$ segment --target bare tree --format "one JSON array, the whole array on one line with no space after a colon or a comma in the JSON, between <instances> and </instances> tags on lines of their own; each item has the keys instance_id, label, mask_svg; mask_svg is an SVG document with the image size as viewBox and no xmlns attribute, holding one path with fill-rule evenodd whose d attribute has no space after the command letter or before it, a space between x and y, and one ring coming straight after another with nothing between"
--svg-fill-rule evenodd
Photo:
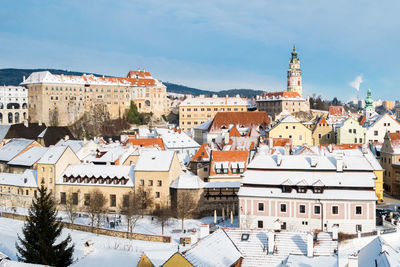
<instances>
[{"instance_id":1,"label":"bare tree","mask_svg":"<svg viewBox=\"0 0 400 267\"><path fill-rule=\"evenodd\" d=\"M149 188L148 188L141 187L136 190L135 195L135 204L137 212L143 219L143 217L149 209L151 209L154 203L154 198L153 198L151 189Z\"/></svg>"},{"instance_id":2,"label":"bare tree","mask_svg":"<svg viewBox=\"0 0 400 267\"><path fill-rule=\"evenodd\" d=\"M170 220L172 216L172 211L170 206L164 205L163 205L156 207L157 208L153 211L153 215L156 216L157 221L161 224L162 231L162 235L164 235L164 227L168 225Z\"/></svg>"},{"instance_id":3,"label":"bare tree","mask_svg":"<svg viewBox=\"0 0 400 267\"><path fill-rule=\"evenodd\" d=\"M176 210L178 219L181 219L182 223L182 232L184 229L184 220L190 216L196 208L197 204L193 196L190 192L183 192L178 195L177 204Z\"/></svg>"},{"instance_id":4,"label":"bare tree","mask_svg":"<svg viewBox=\"0 0 400 267\"><path fill-rule=\"evenodd\" d=\"M89 193L89 197L87 209L88 212L91 220L92 232L94 225L94 221L97 220L97 225L98 229L100 227L101 217L106 211L106 206L105 208L106 202L106 198L104 194L98 189L94 189Z\"/></svg>"},{"instance_id":5,"label":"bare tree","mask_svg":"<svg viewBox=\"0 0 400 267\"><path fill-rule=\"evenodd\" d=\"M66 197L64 205L60 200L60 203L67 215L69 220L70 220L71 224L74 224L75 219L77 216L78 206L79 200L79 196L78 192L72 192L71 190L67 192L65 197Z\"/></svg>"}]
</instances>

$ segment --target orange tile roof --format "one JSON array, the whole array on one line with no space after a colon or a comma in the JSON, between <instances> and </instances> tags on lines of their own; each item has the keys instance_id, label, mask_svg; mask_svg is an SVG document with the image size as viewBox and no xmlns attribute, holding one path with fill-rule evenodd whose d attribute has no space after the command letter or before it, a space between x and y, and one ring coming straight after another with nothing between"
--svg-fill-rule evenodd
<instances>
[{"instance_id":1,"label":"orange tile roof","mask_svg":"<svg viewBox=\"0 0 400 267\"><path fill-rule=\"evenodd\" d=\"M280 92L272 92L264 93L263 92L262 97L272 98L273 97L290 98L301 98L301 95L297 92L291 92L284 91Z\"/></svg>"},{"instance_id":2,"label":"orange tile roof","mask_svg":"<svg viewBox=\"0 0 400 267\"><path fill-rule=\"evenodd\" d=\"M127 141L123 144L125 145L129 143L130 143L134 146L147 147L158 147L162 149L160 150L165 150L164 144L162 139L160 138L139 138L129 137Z\"/></svg>"},{"instance_id":3,"label":"orange tile roof","mask_svg":"<svg viewBox=\"0 0 400 267\"><path fill-rule=\"evenodd\" d=\"M252 125L258 126L262 125L264 129L270 124L270 120L266 112L218 112L215 116L210 126L209 130L220 130L222 126L227 127L232 124L236 125L240 126L249 127Z\"/></svg>"},{"instance_id":4,"label":"orange tile roof","mask_svg":"<svg viewBox=\"0 0 400 267\"><path fill-rule=\"evenodd\" d=\"M239 174L233 174L232 171L230 164L229 165L227 174L217 174L215 170L215 163L218 162L230 162L228 163L237 162L244 162L244 169L245 171L247 167L247 163L249 155L249 151L212 151L211 156L210 172L210 176L217 175L223 175L228 176L237 175Z\"/></svg>"},{"instance_id":5,"label":"orange tile roof","mask_svg":"<svg viewBox=\"0 0 400 267\"><path fill-rule=\"evenodd\" d=\"M319 145L322 147L327 147L331 146L332 148L332 150L348 150L353 149L362 148L362 144L325 144L323 145Z\"/></svg>"},{"instance_id":6,"label":"orange tile roof","mask_svg":"<svg viewBox=\"0 0 400 267\"><path fill-rule=\"evenodd\" d=\"M332 116L344 116L345 114L345 110L343 106L330 106L329 109L329 115Z\"/></svg>"},{"instance_id":7,"label":"orange tile roof","mask_svg":"<svg viewBox=\"0 0 400 267\"><path fill-rule=\"evenodd\" d=\"M199 149L193 157L192 156L191 162L196 162L209 161L210 159L210 149L208 145L209 144L202 144Z\"/></svg>"},{"instance_id":8,"label":"orange tile roof","mask_svg":"<svg viewBox=\"0 0 400 267\"><path fill-rule=\"evenodd\" d=\"M289 138L272 138L272 143L273 147L278 146L291 146L292 144L292 140Z\"/></svg>"},{"instance_id":9,"label":"orange tile roof","mask_svg":"<svg viewBox=\"0 0 400 267\"><path fill-rule=\"evenodd\" d=\"M362 126L366 120L366 117L365 116L361 116L358 120L360 125Z\"/></svg>"},{"instance_id":10,"label":"orange tile roof","mask_svg":"<svg viewBox=\"0 0 400 267\"><path fill-rule=\"evenodd\" d=\"M400 133L389 133L390 140L395 141L396 140L400 140Z\"/></svg>"},{"instance_id":11,"label":"orange tile roof","mask_svg":"<svg viewBox=\"0 0 400 267\"><path fill-rule=\"evenodd\" d=\"M229 133L229 137L240 137L242 136L239 132L235 125L231 128L231 129Z\"/></svg>"}]
</instances>

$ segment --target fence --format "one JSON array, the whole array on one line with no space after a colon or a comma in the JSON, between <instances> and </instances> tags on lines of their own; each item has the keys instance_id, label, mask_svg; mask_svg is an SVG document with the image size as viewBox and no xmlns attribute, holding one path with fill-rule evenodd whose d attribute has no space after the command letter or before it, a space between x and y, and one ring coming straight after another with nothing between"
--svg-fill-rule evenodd
<instances>
[{"instance_id":1,"label":"fence","mask_svg":"<svg viewBox=\"0 0 400 267\"><path fill-rule=\"evenodd\" d=\"M82 231L88 232L92 232L97 234L116 237L147 241L155 242L170 243L172 239L171 236L165 236L145 234L137 233L133 233L113 230L88 226L87 225L73 224L66 222L61 222L65 228ZM25 221L27 217L26 215L14 214L15 213L2 212L1 215L3 217L13 219Z\"/></svg>"}]
</instances>

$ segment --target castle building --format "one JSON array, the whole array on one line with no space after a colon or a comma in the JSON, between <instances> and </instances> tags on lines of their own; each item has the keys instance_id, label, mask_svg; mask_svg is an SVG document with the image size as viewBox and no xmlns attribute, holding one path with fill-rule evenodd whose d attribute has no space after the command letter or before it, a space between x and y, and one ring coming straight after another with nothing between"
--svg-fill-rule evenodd
<instances>
[{"instance_id":1,"label":"castle building","mask_svg":"<svg viewBox=\"0 0 400 267\"><path fill-rule=\"evenodd\" d=\"M287 91L275 92L267 92L257 97L256 103L258 111L264 111L268 113L274 120L280 115L284 116L295 113L300 111L309 112L310 108L308 101L302 97L302 72L300 68L300 60L297 56L297 53L294 46L291 54L291 58L289 62L289 69L287 73Z\"/></svg>"},{"instance_id":2,"label":"castle building","mask_svg":"<svg viewBox=\"0 0 400 267\"><path fill-rule=\"evenodd\" d=\"M19 86L0 86L0 124L15 124L20 123L28 119L28 91L26 88Z\"/></svg>"},{"instance_id":3,"label":"castle building","mask_svg":"<svg viewBox=\"0 0 400 267\"><path fill-rule=\"evenodd\" d=\"M291 58L289 62L289 69L287 73L287 91L290 92L295 92L299 93L300 96L302 96L302 72L300 68L300 60L297 56L297 53L294 45Z\"/></svg>"},{"instance_id":4,"label":"castle building","mask_svg":"<svg viewBox=\"0 0 400 267\"><path fill-rule=\"evenodd\" d=\"M96 107L103 112L108 112L111 119L116 119L123 116L126 110L129 109L131 100L135 103L139 112L152 113L158 117L168 112L168 103L166 95L166 87L160 81L153 78L149 72L142 70L128 72L127 78L113 77L99 77L92 75L73 76L71 75L56 75L46 71L32 73L27 79L24 78L21 85L28 89L29 109L30 122L42 122L49 125L69 126L81 118L85 112L93 111Z\"/></svg>"}]
</instances>

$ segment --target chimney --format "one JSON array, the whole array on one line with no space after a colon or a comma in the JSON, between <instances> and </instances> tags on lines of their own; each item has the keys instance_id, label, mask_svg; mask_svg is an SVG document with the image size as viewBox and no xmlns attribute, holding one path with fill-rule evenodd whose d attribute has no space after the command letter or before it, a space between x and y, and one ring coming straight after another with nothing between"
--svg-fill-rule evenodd
<instances>
[{"instance_id":1,"label":"chimney","mask_svg":"<svg viewBox=\"0 0 400 267\"><path fill-rule=\"evenodd\" d=\"M38 126L42 126L42 121L40 119L38 122Z\"/></svg>"},{"instance_id":2,"label":"chimney","mask_svg":"<svg viewBox=\"0 0 400 267\"><path fill-rule=\"evenodd\" d=\"M358 267L358 253L353 253L355 254L349 255L348 260L348 265L346 266L351 267Z\"/></svg>"},{"instance_id":3,"label":"chimney","mask_svg":"<svg viewBox=\"0 0 400 267\"><path fill-rule=\"evenodd\" d=\"M280 166L282 162L282 155L281 154L277 154L277 166Z\"/></svg>"},{"instance_id":4,"label":"chimney","mask_svg":"<svg viewBox=\"0 0 400 267\"><path fill-rule=\"evenodd\" d=\"M362 152L363 154L367 154L368 153L368 149L367 144L363 144L362 147Z\"/></svg>"},{"instance_id":5,"label":"chimney","mask_svg":"<svg viewBox=\"0 0 400 267\"><path fill-rule=\"evenodd\" d=\"M313 257L314 251L313 252L314 246L313 233L309 232L308 234L307 232L307 257Z\"/></svg>"},{"instance_id":6,"label":"chimney","mask_svg":"<svg viewBox=\"0 0 400 267\"><path fill-rule=\"evenodd\" d=\"M28 121L26 120L23 121L25 127L26 127L30 126L28 125Z\"/></svg>"},{"instance_id":7,"label":"chimney","mask_svg":"<svg viewBox=\"0 0 400 267\"><path fill-rule=\"evenodd\" d=\"M336 225L332 227L332 240L338 240L338 231L339 233L338 225L337 227Z\"/></svg>"},{"instance_id":8,"label":"chimney","mask_svg":"<svg viewBox=\"0 0 400 267\"><path fill-rule=\"evenodd\" d=\"M84 144L88 143L87 142L86 136L85 138L84 136L83 143Z\"/></svg>"},{"instance_id":9,"label":"chimney","mask_svg":"<svg viewBox=\"0 0 400 267\"><path fill-rule=\"evenodd\" d=\"M274 232L270 231L267 233L268 237L268 254L273 254L274 252L274 246L275 248L274 240L275 236Z\"/></svg>"},{"instance_id":10,"label":"chimney","mask_svg":"<svg viewBox=\"0 0 400 267\"><path fill-rule=\"evenodd\" d=\"M202 224L200 225L199 238L201 239L210 234L210 229L209 224Z\"/></svg>"},{"instance_id":11,"label":"chimney","mask_svg":"<svg viewBox=\"0 0 400 267\"><path fill-rule=\"evenodd\" d=\"M64 139L65 141L69 140L69 135L65 135Z\"/></svg>"},{"instance_id":12,"label":"chimney","mask_svg":"<svg viewBox=\"0 0 400 267\"><path fill-rule=\"evenodd\" d=\"M343 172L343 156L342 154L338 154L337 156L336 154L336 162L337 172Z\"/></svg>"}]
</instances>

